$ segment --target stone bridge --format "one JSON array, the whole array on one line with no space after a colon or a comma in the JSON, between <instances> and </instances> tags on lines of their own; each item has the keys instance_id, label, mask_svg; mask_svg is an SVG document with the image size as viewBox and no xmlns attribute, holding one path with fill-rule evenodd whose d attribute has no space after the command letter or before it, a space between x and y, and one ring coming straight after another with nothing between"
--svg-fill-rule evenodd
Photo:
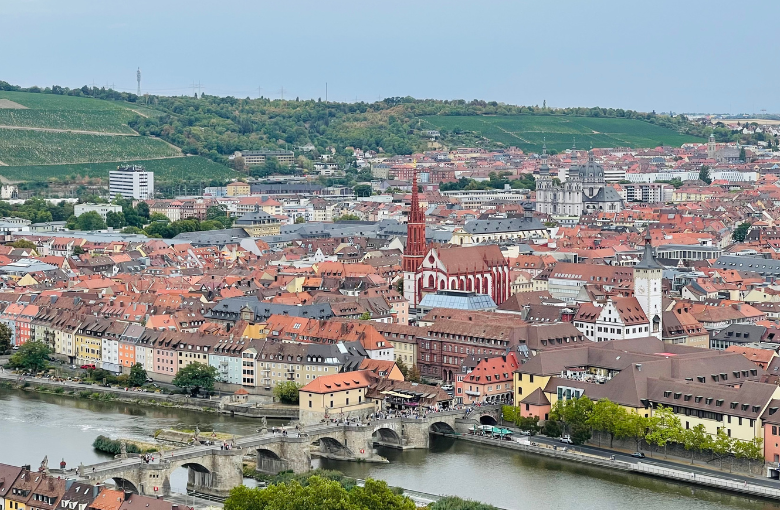
<instances>
[{"instance_id":1,"label":"stone bridge","mask_svg":"<svg viewBox=\"0 0 780 510\"><path fill-rule=\"evenodd\" d=\"M373 450L374 444L398 448L429 448L430 433L453 434L464 431L473 424L495 424L499 418L500 406L488 406L474 409L468 416L463 410L438 412L419 418L397 418L375 421L359 425L335 425L321 424L307 427L300 437L295 430L288 430L288 435L266 433L241 437L235 440L233 450L223 450L218 446L192 446L166 452L162 458L148 464L138 457L119 459L79 468L80 475L92 483L99 483L111 478L119 488L146 495L169 495L171 490L170 477L175 470L183 467L188 469L187 490L224 497L232 488L243 483L243 460L245 455L256 453L257 470L273 474L287 470L299 473L311 470L311 453L313 449L322 457L349 460L370 460L377 457Z\"/></svg>"}]
</instances>

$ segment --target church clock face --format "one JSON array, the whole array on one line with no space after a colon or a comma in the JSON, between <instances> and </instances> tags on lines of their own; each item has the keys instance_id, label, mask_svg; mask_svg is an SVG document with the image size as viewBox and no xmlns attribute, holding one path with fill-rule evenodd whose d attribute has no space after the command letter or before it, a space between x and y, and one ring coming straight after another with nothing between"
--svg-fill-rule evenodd
<instances>
[{"instance_id":1,"label":"church clock face","mask_svg":"<svg viewBox=\"0 0 780 510\"><path fill-rule=\"evenodd\" d=\"M646 282L643 280L636 280L635 283L635 294L645 294L647 290Z\"/></svg>"}]
</instances>

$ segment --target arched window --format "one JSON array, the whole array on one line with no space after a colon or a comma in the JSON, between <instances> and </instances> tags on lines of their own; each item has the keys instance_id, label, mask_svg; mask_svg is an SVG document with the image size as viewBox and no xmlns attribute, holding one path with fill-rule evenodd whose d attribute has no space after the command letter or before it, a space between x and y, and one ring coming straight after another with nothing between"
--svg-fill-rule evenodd
<instances>
[{"instance_id":1,"label":"arched window","mask_svg":"<svg viewBox=\"0 0 780 510\"><path fill-rule=\"evenodd\" d=\"M428 280L428 287L431 288L435 288L435 279L434 275L429 275Z\"/></svg>"}]
</instances>

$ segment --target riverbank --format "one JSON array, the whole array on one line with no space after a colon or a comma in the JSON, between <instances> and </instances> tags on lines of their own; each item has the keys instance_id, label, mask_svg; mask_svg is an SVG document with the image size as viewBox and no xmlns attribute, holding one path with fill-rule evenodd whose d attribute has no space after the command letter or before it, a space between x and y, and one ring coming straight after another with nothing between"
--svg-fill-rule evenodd
<instances>
[{"instance_id":1,"label":"riverbank","mask_svg":"<svg viewBox=\"0 0 780 510\"><path fill-rule=\"evenodd\" d=\"M130 389L75 383L71 381L55 381L43 378L24 377L8 372L0 373L0 384L3 388L22 391L34 391L55 394L68 397L107 401L113 401L138 405L172 408L207 413L215 413L238 417L294 420L298 420L298 407L275 404L261 406L253 404L225 403L221 400L194 398L179 394L167 394L151 392L137 391Z\"/></svg>"},{"instance_id":2,"label":"riverbank","mask_svg":"<svg viewBox=\"0 0 780 510\"><path fill-rule=\"evenodd\" d=\"M760 483L744 477L725 478L717 473L699 468L686 470L682 465L673 467L644 459L633 459L627 455L619 453L610 456L605 452L603 456L567 448L559 448L546 444L523 444L516 441L501 440L471 435L457 435L456 439L493 447L513 450L556 459L579 463L611 470L616 470L671 480L689 485L708 487L734 493L780 501L780 485L773 483L776 487L772 487L764 479Z\"/></svg>"}]
</instances>

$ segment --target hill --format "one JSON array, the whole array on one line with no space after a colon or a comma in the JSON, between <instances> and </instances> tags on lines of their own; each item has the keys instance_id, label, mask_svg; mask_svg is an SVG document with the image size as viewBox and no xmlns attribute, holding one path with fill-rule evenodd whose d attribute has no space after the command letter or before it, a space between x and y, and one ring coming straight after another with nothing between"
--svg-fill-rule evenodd
<instances>
[{"instance_id":1,"label":"hill","mask_svg":"<svg viewBox=\"0 0 780 510\"><path fill-rule=\"evenodd\" d=\"M393 155L415 153L430 148L425 130L437 129L443 133L439 141L444 147L478 146L490 149L516 146L528 151L539 151L544 138L551 149L560 150L570 147L574 136L578 146L611 147L617 146L652 147L662 144L675 145L703 139L710 129L688 121L684 116L671 117L619 109L593 108L552 109L481 101L451 101L390 98L372 103L338 103L315 100L279 100L208 96L195 97L143 96L89 87L74 89L61 87L25 89L0 81L0 176L16 181L72 181L74 175L106 178L106 170L121 162L142 161L159 169L157 183L195 182L205 179L223 179L237 174L230 169L230 155L237 150L272 149L295 150L299 166L309 170L321 154L329 153L348 170L345 179L321 179L327 184L349 184L371 177L349 165L352 147ZM179 157L175 162L156 164L151 160ZM203 159L181 158L182 154L200 156L214 163L206 164Z\"/></svg>"},{"instance_id":2,"label":"hill","mask_svg":"<svg viewBox=\"0 0 780 510\"><path fill-rule=\"evenodd\" d=\"M578 147L621 147L644 148L665 145L677 146L691 142L703 142L703 138L679 133L673 130L639 120L618 118L604 118L551 115L517 115L513 116L427 116L422 118L424 124L443 132L445 136L468 131L508 147L515 146L527 152L540 152L545 141L548 149L560 151L570 148L575 140Z\"/></svg>"}]
</instances>

